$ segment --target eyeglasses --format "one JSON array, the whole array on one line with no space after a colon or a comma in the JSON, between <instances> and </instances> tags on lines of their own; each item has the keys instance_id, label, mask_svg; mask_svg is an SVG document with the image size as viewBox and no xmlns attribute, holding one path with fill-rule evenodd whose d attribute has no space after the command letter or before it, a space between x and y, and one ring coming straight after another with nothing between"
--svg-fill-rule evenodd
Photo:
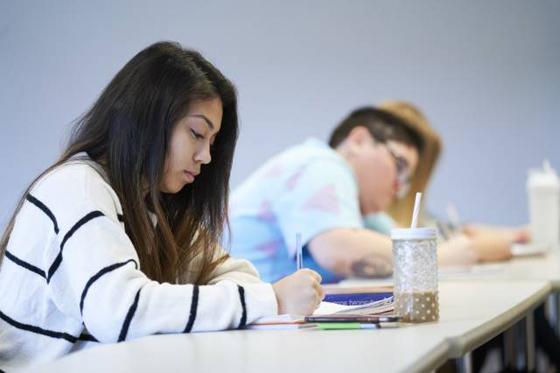
<instances>
[{"instance_id":1,"label":"eyeglasses","mask_svg":"<svg viewBox=\"0 0 560 373\"><path fill-rule=\"evenodd\" d=\"M392 147L385 143L385 146L394 161L397 175L398 188L395 196L399 199L404 197L410 189L410 166L408 161L403 157L397 154Z\"/></svg>"}]
</instances>

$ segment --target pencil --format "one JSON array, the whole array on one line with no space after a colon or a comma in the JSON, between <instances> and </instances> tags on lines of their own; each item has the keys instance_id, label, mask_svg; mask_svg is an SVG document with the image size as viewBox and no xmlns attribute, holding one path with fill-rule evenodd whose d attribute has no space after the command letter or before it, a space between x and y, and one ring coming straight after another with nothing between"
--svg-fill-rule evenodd
<instances>
[{"instance_id":1,"label":"pencil","mask_svg":"<svg viewBox=\"0 0 560 373\"><path fill-rule=\"evenodd\" d=\"M296 260L297 270L299 270L303 268L302 248L301 235L301 233L296 233Z\"/></svg>"}]
</instances>

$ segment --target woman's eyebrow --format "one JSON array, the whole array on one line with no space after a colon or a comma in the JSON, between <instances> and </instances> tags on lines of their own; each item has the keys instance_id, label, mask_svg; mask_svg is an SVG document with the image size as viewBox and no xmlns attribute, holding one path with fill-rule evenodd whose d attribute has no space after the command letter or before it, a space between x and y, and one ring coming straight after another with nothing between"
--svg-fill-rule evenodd
<instances>
[{"instance_id":1,"label":"woman's eyebrow","mask_svg":"<svg viewBox=\"0 0 560 373\"><path fill-rule=\"evenodd\" d=\"M210 128L210 129L214 130L215 128L214 124L205 116L201 114L192 114L191 117L195 117L203 119Z\"/></svg>"}]
</instances>

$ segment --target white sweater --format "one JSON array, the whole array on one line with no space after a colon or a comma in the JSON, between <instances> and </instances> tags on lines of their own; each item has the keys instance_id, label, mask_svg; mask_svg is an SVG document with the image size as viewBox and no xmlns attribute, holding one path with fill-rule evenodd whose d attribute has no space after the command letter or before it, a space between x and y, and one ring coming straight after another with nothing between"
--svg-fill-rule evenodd
<instances>
[{"instance_id":1,"label":"white sweater","mask_svg":"<svg viewBox=\"0 0 560 373\"><path fill-rule=\"evenodd\" d=\"M258 318L277 314L277 304L272 286L261 282L255 269L249 262L230 258L218 268L208 286L182 285L153 282L140 270L138 255L124 228L121 205L114 191L99 172L99 166L91 161L71 161L49 173L34 186L18 215L0 269L0 370L27 364L55 359L72 351L100 343L117 342L158 333L179 333L240 328Z\"/></svg>"}]
</instances>

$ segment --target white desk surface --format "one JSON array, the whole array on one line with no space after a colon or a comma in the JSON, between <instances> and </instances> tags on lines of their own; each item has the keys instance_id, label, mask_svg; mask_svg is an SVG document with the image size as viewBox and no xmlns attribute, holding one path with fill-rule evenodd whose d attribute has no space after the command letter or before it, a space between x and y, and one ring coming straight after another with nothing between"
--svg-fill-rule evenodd
<instances>
[{"instance_id":1,"label":"white desk surface","mask_svg":"<svg viewBox=\"0 0 560 373\"><path fill-rule=\"evenodd\" d=\"M378 371L387 372L407 372L431 370L441 365L449 358L459 357L507 328L544 299L550 290L550 285L546 282L533 281L515 283L495 281L457 281L440 283L440 322L404 326L392 329L332 331L306 330L264 331L235 331L181 335L166 335L152 336L114 345L104 345L69 355L57 361L26 370L41 372L54 372L77 371L81 373L106 371L117 372L174 372L178 371L199 372L268 372L314 371L339 373L343 371L362 372Z\"/></svg>"},{"instance_id":2,"label":"white desk surface","mask_svg":"<svg viewBox=\"0 0 560 373\"><path fill-rule=\"evenodd\" d=\"M532 280L545 281L549 282L553 291L560 291L560 250L554 250L545 255L525 257L515 257L509 261L501 263L482 264L474 266L470 269L442 269L440 272L440 281L454 281L465 280L470 281L474 278L489 280L507 281L505 280L515 281L519 280L524 281Z\"/></svg>"},{"instance_id":3,"label":"white desk surface","mask_svg":"<svg viewBox=\"0 0 560 373\"><path fill-rule=\"evenodd\" d=\"M545 300L551 289L550 284L546 281L520 281L516 282L504 281L496 281L472 280L468 282L456 282L448 281L440 283L440 288L445 289L452 294L443 301L442 309L447 310L446 314L442 316L439 325L443 330L449 346L449 358L457 358L474 349L507 329L526 315Z\"/></svg>"},{"instance_id":4,"label":"white desk surface","mask_svg":"<svg viewBox=\"0 0 560 373\"><path fill-rule=\"evenodd\" d=\"M520 258L522 257L515 258L508 263L506 263L505 270L505 276L511 278L529 280L533 279L540 280L546 280L550 281L551 286L554 291L560 291L560 250L556 249L548 253L548 255Z\"/></svg>"}]
</instances>

